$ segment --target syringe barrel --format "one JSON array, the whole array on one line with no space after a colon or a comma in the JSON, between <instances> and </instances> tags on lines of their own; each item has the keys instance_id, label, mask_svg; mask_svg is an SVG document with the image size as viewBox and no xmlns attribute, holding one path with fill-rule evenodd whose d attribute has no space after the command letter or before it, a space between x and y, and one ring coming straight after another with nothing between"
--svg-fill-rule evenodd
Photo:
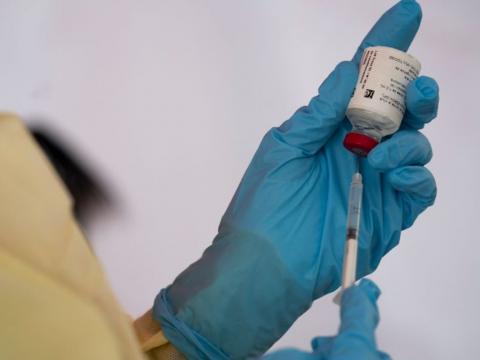
<instances>
[{"instance_id":1,"label":"syringe barrel","mask_svg":"<svg viewBox=\"0 0 480 360\"><path fill-rule=\"evenodd\" d=\"M360 223L361 210L362 198L363 187L361 174L357 172L353 176L350 188L349 199L348 204L347 227L347 238L358 238L358 231Z\"/></svg>"},{"instance_id":2,"label":"syringe barrel","mask_svg":"<svg viewBox=\"0 0 480 360\"><path fill-rule=\"evenodd\" d=\"M358 240L347 237L345 245L344 255L344 259L342 277L342 289L346 289L355 283L356 279L356 266L357 262Z\"/></svg>"},{"instance_id":3,"label":"syringe barrel","mask_svg":"<svg viewBox=\"0 0 480 360\"><path fill-rule=\"evenodd\" d=\"M356 280L357 254L359 230L361 213L362 195L363 190L362 177L360 173L356 172L353 177L350 188L348 207L346 240L345 247L342 280L342 289L350 287Z\"/></svg>"}]
</instances>

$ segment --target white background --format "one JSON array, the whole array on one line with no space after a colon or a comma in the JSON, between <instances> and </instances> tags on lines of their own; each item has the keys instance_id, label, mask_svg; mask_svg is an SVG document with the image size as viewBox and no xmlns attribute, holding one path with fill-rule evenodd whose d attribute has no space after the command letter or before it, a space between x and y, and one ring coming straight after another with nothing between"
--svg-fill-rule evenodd
<instances>
[{"instance_id":1,"label":"white background","mask_svg":"<svg viewBox=\"0 0 480 360\"><path fill-rule=\"evenodd\" d=\"M158 290L171 282L180 271L197 258L213 238L220 218L264 132L288 118L296 108L306 103L335 64L351 57L361 39L380 14L395 2L387 0L288 0L206 0L120 1L0 0L0 107L18 112L31 123L41 118L66 138L101 173L122 204L118 212L96 223L90 236L116 293L127 311L134 316L149 308ZM430 167L436 176L439 189L437 204L420 217L414 227L403 234L401 245L387 256L373 277L385 292L380 301L382 320L378 333L380 347L397 359L475 359L480 353L479 328L480 272L478 228L480 133L478 86L480 82L479 20L480 4L477 0L447 1L424 0L424 23L410 52L422 61L423 73L435 77L440 84L442 101L438 119L425 130L433 145L435 155ZM317 302L276 345L308 348L312 336L334 334L338 325L338 310L328 297Z\"/></svg>"}]
</instances>

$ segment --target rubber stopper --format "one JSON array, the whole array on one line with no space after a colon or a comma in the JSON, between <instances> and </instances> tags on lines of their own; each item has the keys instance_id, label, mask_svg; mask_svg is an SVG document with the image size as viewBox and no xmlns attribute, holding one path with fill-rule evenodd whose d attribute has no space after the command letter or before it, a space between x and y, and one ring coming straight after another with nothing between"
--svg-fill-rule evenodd
<instances>
[{"instance_id":1,"label":"rubber stopper","mask_svg":"<svg viewBox=\"0 0 480 360\"><path fill-rule=\"evenodd\" d=\"M349 132L344 138L343 145L350 151L357 155L365 157L379 142L375 139L366 135L358 133L353 132Z\"/></svg>"}]
</instances>

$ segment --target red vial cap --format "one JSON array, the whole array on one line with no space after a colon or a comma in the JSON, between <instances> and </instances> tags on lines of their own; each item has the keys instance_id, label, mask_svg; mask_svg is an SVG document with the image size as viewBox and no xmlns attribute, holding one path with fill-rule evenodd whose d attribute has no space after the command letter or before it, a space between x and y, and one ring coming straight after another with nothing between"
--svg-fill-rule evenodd
<instances>
[{"instance_id":1,"label":"red vial cap","mask_svg":"<svg viewBox=\"0 0 480 360\"><path fill-rule=\"evenodd\" d=\"M344 139L343 144L347 149L356 154L360 156L367 156L370 151L378 144L378 141L373 138L363 134L353 132L349 132Z\"/></svg>"}]
</instances>

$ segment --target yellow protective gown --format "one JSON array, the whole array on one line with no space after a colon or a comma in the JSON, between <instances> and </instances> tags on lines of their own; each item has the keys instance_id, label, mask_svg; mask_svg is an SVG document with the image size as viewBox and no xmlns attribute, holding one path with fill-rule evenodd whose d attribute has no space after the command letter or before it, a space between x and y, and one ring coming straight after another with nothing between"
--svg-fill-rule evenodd
<instances>
[{"instance_id":1,"label":"yellow protective gown","mask_svg":"<svg viewBox=\"0 0 480 360\"><path fill-rule=\"evenodd\" d=\"M146 332L147 336L139 336L143 343L137 339L131 321L118 305L99 264L86 242L72 215L72 200L49 162L18 118L10 114L0 113L0 359L11 360L21 359L50 360L89 360L180 359L181 355L168 342L160 330L153 334ZM142 333L142 326L150 326L151 318L146 317L136 325Z\"/></svg>"}]
</instances>

